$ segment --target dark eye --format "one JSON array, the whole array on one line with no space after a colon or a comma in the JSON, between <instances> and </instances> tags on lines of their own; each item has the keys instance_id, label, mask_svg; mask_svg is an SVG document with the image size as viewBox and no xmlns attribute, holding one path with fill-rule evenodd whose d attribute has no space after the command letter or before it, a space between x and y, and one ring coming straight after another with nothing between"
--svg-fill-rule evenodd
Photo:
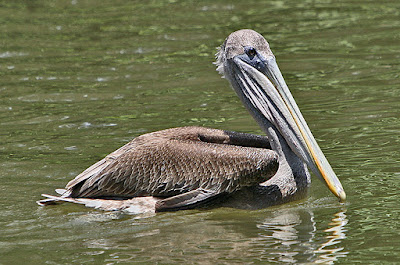
<instances>
[{"instance_id":1,"label":"dark eye","mask_svg":"<svg viewBox=\"0 0 400 265\"><path fill-rule=\"evenodd\" d=\"M251 47L245 47L245 51L248 56L250 57L254 57L256 55L256 51L255 48Z\"/></svg>"}]
</instances>

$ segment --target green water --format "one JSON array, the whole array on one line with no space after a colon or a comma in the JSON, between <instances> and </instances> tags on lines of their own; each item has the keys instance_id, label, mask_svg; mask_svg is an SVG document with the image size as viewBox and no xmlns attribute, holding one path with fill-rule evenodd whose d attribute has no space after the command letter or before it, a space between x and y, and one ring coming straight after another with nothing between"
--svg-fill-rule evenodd
<instances>
[{"instance_id":1,"label":"green water","mask_svg":"<svg viewBox=\"0 0 400 265\"><path fill-rule=\"evenodd\" d=\"M400 1L231 1L43 1L0 1L0 264L180 264L266 264L270 263L389 264L400 262L400 213L398 184L400 180L400 77ZM220 78L212 64L216 49L230 32L243 28L252 28L263 34L269 41L285 79L310 127L343 184L348 196L346 204L340 204L316 178L306 200L258 211L249 211L228 209L194 210L145 216L134 216L97 211L76 205L65 205L41 208L35 204L41 193L49 193L63 186L78 173L141 133L178 126L195 125L255 133L262 133L240 103L226 81Z\"/></svg>"}]
</instances>

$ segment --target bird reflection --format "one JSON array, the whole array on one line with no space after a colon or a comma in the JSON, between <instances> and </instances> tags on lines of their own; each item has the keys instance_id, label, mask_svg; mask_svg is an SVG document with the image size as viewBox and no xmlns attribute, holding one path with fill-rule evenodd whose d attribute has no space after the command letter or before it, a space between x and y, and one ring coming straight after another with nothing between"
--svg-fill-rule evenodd
<instances>
[{"instance_id":1,"label":"bird reflection","mask_svg":"<svg viewBox=\"0 0 400 265\"><path fill-rule=\"evenodd\" d=\"M316 262L319 263L329 264L333 264L339 257L344 257L349 253L344 251L344 247L333 247L334 245L339 244L342 240L346 238L346 231L345 227L348 222L348 220L344 210L334 214L334 218L333 218L331 223L328 224L331 226L323 231L329 234L326 236L327 242L324 243L314 252L319 255L319 257Z\"/></svg>"},{"instance_id":2,"label":"bird reflection","mask_svg":"<svg viewBox=\"0 0 400 265\"><path fill-rule=\"evenodd\" d=\"M84 246L94 253L105 251L115 261L133 262L137 260L147 260L153 263L173 263L179 260L190 260L194 263L209 264L215 264L227 261L231 263L271 263L308 264L312 263L325 264L332 264L339 259L348 255L343 246L342 241L346 239L346 226L348 222L345 209L332 213L331 220L325 229L320 226L327 223L324 218L328 215L320 213L320 209L326 212L326 207L318 208L318 217L314 206L308 207L306 203L289 207L276 207L261 211L249 211L226 209L217 209L210 211L192 211L187 214L172 213L132 219L128 218L120 223L121 227L117 230L109 228L116 225L105 221L101 231L90 229L86 229L90 236L84 233ZM80 227L88 227L80 219L73 224ZM87 223L97 222L100 218L88 218Z\"/></svg>"},{"instance_id":3,"label":"bird reflection","mask_svg":"<svg viewBox=\"0 0 400 265\"><path fill-rule=\"evenodd\" d=\"M345 229L348 220L344 209L334 214L328 228L323 231L328 234L322 239L317 235L318 231L313 211L292 211L285 210L274 213L274 216L265 219L262 224L256 226L265 231L259 236L262 237L261 242L266 243L265 256L270 262L291 263L310 263L308 262L327 264L333 264L339 257L344 257L349 253L344 251L344 248L337 246L342 240L346 238Z\"/></svg>"}]
</instances>

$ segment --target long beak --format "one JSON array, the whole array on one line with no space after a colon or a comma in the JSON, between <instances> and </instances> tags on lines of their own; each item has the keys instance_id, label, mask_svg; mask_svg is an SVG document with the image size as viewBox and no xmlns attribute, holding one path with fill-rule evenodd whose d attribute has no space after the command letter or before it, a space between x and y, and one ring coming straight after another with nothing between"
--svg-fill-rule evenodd
<instances>
[{"instance_id":1,"label":"long beak","mask_svg":"<svg viewBox=\"0 0 400 265\"><path fill-rule=\"evenodd\" d=\"M258 58L256 65L243 60L241 56L234 57L233 60L235 66L235 77L242 93L242 97L246 98L246 104L250 104L252 108L256 109L261 115L277 128L295 154L301 158L308 166L327 186L334 195L338 197L341 201L345 201L346 195L340 182L317 143L311 132L298 107L286 84L273 55L266 59L257 54Z\"/></svg>"}]
</instances>

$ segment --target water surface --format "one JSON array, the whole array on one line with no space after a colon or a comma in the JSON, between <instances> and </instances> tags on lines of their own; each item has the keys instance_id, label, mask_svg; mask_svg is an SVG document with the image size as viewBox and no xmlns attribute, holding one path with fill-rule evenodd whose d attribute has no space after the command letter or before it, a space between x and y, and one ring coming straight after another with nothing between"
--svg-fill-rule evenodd
<instances>
[{"instance_id":1,"label":"water surface","mask_svg":"<svg viewBox=\"0 0 400 265\"><path fill-rule=\"evenodd\" d=\"M400 212L399 198L400 94L400 6L398 1L232 1L131 1L4 1L0 2L0 167L0 195L0 264L70 264L193 263L212 264L321 263L342 264L361 263L392 264L399 260L400 241L398 236ZM212 64L216 49L230 32L243 28L252 28L263 34L269 41L285 79L310 127L343 184L348 196L348 202L340 205L320 181L315 178L308 197L301 201L257 211L226 209L194 210L145 216L135 216L97 211L74 205L40 208L35 203L42 193L49 193L61 187L87 167L140 134L171 127L195 125L254 133L262 133Z\"/></svg>"}]
</instances>

